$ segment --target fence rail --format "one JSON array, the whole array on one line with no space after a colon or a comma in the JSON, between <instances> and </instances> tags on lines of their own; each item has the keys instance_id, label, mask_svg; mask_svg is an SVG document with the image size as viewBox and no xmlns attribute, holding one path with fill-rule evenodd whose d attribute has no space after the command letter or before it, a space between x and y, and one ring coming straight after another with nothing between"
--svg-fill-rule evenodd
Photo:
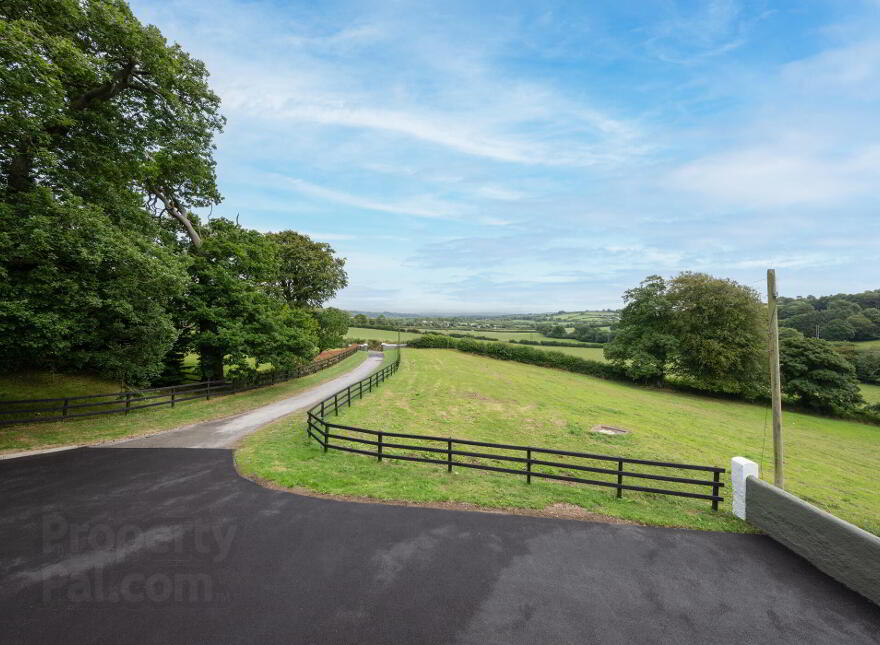
<instances>
[{"instance_id":1,"label":"fence rail","mask_svg":"<svg viewBox=\"0 0 880 645\"><path fill-rule=\"evenodd\" d=\"M59 421L110 414L127 414L136 410L167 405L172 407L183 402L242 392L309 375L327 368L342 361L357 352L359 347L353 346L328 358L290 369L259 372L250 380L224 380L206 381L132 391L54 398L0 401L0 425L8 425L26 423ZM37 415L10 418L4 415Z\"/></svg>"},{"instance_id":2,"label":"fence rail","mask_svg":"<svg viewBox=\"0 0 880 645\"><path fill-rule=\"evenodd\" d=\"M720 478L725 469L719 467L641 459L538 447L496 443L446 437L373 430L329 422L326 417L339 414L340 408L350 407L353 400L362 398L399 369L400 358L399 354L395 362L379 370L363 380L335 393L309 410L307 416L307 434L321 445L325 454L329 449L373 457L379 461L391 459L445 466L449 472L458 467L504 473L524 477L529 484L534 478L614 488L619 499L626 490L706 500L710 500L714 511L722 500ZM663 488L658 485L643 485L640 483L667 482L677 484L678 488ZM706 473L705 478L687 477L677 471ZM470 450L466 448L483 448L505 451L509 454ZM584 478L581 473L597 473L609 479ZM422 444L402 443L397 440L414 440ZM658 471L633 470L634 466ZM557 458L568 458L575 461L561 461Z\"/></svg>"}]
</instances>

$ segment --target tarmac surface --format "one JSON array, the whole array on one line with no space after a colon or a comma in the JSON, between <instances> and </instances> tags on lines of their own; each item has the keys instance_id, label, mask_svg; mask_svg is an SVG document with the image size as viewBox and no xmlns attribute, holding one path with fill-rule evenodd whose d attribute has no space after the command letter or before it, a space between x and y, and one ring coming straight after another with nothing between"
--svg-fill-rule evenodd
<instances>
[{"instance_id":1,"label":"tarmac surface","mask_svg":"<svg viewBox=\"0 0 880 645\"><path fill-rule=\"evenodd\" d=\"M0 461L0 639L4 643L469 643L880 643L880 608L848 590L767 537L333 501L266 489L237 475L230 449L120 448L79 449Z\"/></svg>"}]
</instances>

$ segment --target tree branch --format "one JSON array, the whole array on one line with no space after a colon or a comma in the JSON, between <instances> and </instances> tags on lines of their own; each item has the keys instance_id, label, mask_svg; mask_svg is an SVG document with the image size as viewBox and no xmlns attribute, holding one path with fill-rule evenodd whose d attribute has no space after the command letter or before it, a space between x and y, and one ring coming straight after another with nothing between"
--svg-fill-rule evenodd
<instances>
[{"instance_id":1,"label":"tree branch","mask_svg":"<svg viewBox=\"0 0 880 645\"><path fill-rule=\"evenodd\" d=\"M200 248L202 244L202 240L189 219L183 211L176 199L170 193L167 195L157 190L151 190L163 204L166 212L181 223L184 227L193 244L196 248Z\"/></svg>"}]
</instances>

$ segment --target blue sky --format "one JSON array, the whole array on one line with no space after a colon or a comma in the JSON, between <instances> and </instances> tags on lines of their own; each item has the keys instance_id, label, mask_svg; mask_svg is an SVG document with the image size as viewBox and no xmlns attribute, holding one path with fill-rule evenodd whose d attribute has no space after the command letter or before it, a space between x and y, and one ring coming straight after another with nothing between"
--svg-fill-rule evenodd
<instances>
[{"instance_id":1,"label":"blue sky","mask_svg":"<svg viewBox=\"0 0 880 645\"><path fill-rule=\"evenodd\" d=\"M853 292L880 286L880 0L718 1L522 2L334 2L135 0L134 12L207 63L229 124L217 143L218 180L226 201L213 211L261 230L295 229L329 242L346 258L351 283L332 304L350 309L433 312L515 312L618 307L621 293L649 274L695 270L732 278L763 290L765 269L775 266L783 295Z\"/></svg>"}]
</instances>

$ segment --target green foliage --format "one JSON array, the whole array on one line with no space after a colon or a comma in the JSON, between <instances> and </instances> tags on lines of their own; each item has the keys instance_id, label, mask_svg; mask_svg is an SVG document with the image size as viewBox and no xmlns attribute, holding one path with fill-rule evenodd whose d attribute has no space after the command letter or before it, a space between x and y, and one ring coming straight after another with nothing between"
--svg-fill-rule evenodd
<instances>
[{"instance_id":1,"label":"green foliage","mask_svg":"<svg viewBox=\"0 0 880 645\"><path fill-rule=\"evenodd\" d=\"M685 272L670 281L667 297L671 305L672 330L677 340L672 362L675 373L695 380L708 389L719 391L736 391L756 395L764 385L767 348L765 325L766 315L758 295L754 290L730 280L714 278L706 274Z\"/></svg>"},{"instance_id":2,"label":"green foliage","mask_svg":"<svg viewBox=\"0 0 880 645\"><path fill-rule=\"evenodd\" d=\"M857 355L855 359L855 367L858 379L867 383L880 384L880 352L862 352Z\"/></svg>"},{"instance_id":3,"label":"green foliage","mask_svg":"<svg viewBox=\"0 0 880 645\"><path fill-rule=\"evenodd\" d=\"M162 358L179 336L172 304L185 292L187 259L175 243L177 232L150 214L165 211L194 233L186 208L216 204L220 198L214 181L213 137L223 126L218 97L209 90L204 65L164 39L155 27L141 25L122 0L6 0L0 7L0 218L0 269L2 297L0 308L0 357L4 369L92 370L128 384L143 385L162 371Z\"/></svg>"},{"instance_id":4,"label":"green foliage","mask_svg":"<svg viewBox=\"0 0 880 645\"><path fill-rule=\"evenodd\" d=\"M122 0L5 0L0 11L0 40L4 62L0 69L0 93L4 103L0 115L0 165L5 182L0 188L9 193L28 192L38 185L50 187L56 196L67 192L105 208L112 216L118 203L146 203L156 197L180 212L190 207L212 205L220 200L214 180L213 135L221 130L225 120L218 114L219 98L208 88L206 67L175 45L169 45L156 27L142 25Z\"/></svg>"},{"instance_id":5,"label":"green foliage","mask_svg":"<svg viewBox=\"0 0 880 645\"><path fill-rule=\"evenodd\" d=\"M803 405L822 411L832 412L851 409L863 402L856 379L855 369L848 361L834 350L834 346L826 340L789 335L780 341L780 360L783 392L798 399Z\"/></svg>"},{"instance_id":6,"label":"green foliage","mask_svg":"<svg viewBox=\"0 0 880 645\"><path fill-rule=\"evenodd\" d=\"M638 380L662 380L677 349L678 340L672 333L672 306L667 296L667 282L661 277L653 274L641 282L640 286L626 291L623 298L626 305L621 312L617 336L605 349L605 357L632 378Z\"/></svg>"},{"instance_id":7,"label":"green foliage","mask_svg":"<svg viewBox=\"0 0 880 645\"><path fill-rule=\"evenodd\" d=\"M346 312L336 308L329 307L319 310L314 314L318 324L318 346L320 351L341 346L344 342L344 338L348 331L350 317Z\"/></svg>"},{"instance_id":8,"label":"green foliage","mask_svg":"<svg viewBox=\"0 0 880 645\"><path fill-rule=\"evenodd\" d=\"M177 337L173 316L167 311L173 299L183 294L186 282L185 259L135 233L121 229L99 208L73 198L64 204L53 198L47 189L40 188L0 204L0 350L0 364L6 370L42 369L92 371L126 384L143 385L161 372L163 357Z\"/></svg>"},{"instance_id":9,"label":"green foliage","mask_svg":"<svg viewBox=\"0 0 880 645\"><path fill-rule=\"evenodd\" d=\"M780 326L790 327L798 330L806 336L814 336L835 341L856 341L880 339L880 289L854 294L839 294L817 298L812 296L796 299L780 298Z\"/></svg>"},{"instance_id":10,"label":"green foliage","mask_svg":"<svg viewBox=\"0 0 880 645\"><path fill-rule=\"evenodd\" d=\"M202 248L193 255L190 267L191 283L187 296L182 302L184 315L194 329L190 341L200 354L203 377L209 379L223 379L225 363L238 373L246 373L254 370L248 359L253 358L257 364L272 363L275 367L283 369L312 358L317 351L317 323L307 311L290 307L276 293L270 285L278 274L280 263L276 244L258 231L246 229L229 220L218 218L203 227L206 233Z\"/></svg>"},{"instance_id":11,"label":"green foliage","mask_svg":"<svg viewBox=\"0 0 880 645\"><path fill-rule=\"evenodd\" d=\"M284 231L277 233L271 233L267 236L278 246L279 268L275 281L286 301L293 307L319 307L348 284L344 268L345 260L334 256L334 250L329 244L313 241L308 236L292 231Z\"/></svg>"},{"instance_id":12,"label":"green foliage","mask_svg":"<svg viewBox=\"0 0 880 645\"><path fill-rule=\"evenodd\" d=\"M853 340L856 335L856 329L845 319L834 319L821 327L821 335L824 339L836 341L846 341Z\"/></svg>"},{"instance_id":13,"label":"green foliage","mask_svg":"<svg viewBox=\"0 0 880 645\"><path fill-rule=\"evenodd\" d=\"M606 357L635 380L661 380L670 372L697 383L700 387L715 391L738 392L754 395L761 390L763 380L762 357L766 343L763 331L761 303L755 291L729 280L718 279L705 274L685 272L668 281L657 275L647 277L639 287L627 291L624 296L625 305L614 338L605 348Z\"/></svg>"}]
</instances>

